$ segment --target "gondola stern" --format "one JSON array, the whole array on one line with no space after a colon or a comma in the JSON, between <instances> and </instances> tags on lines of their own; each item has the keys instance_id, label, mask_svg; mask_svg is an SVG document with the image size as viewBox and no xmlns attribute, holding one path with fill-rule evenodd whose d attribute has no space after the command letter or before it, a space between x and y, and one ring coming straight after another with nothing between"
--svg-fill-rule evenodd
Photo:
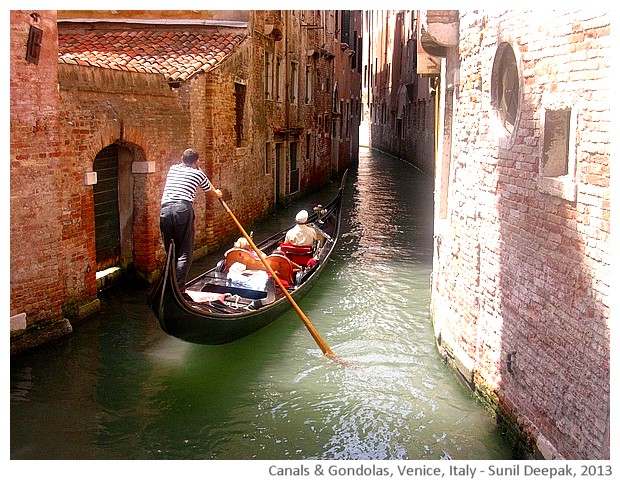
<instances>
[{"instance_id":1,"label":"gondola stern","mask_svg":"<svg viewBox=\"0 0 620 480\"><path fill-rule=\"evenodd\" d=\"M173 268L174 261L174 241L169 246L165 261L163 270L149 298L148 304L151 310L157 319L161 327L164 332L170 334L168 326L166 322L166 310L165 308L167 295L174 295L174 286L178 290L176 283L176 279L175 268Z\"/></svg>"}]
</instances>

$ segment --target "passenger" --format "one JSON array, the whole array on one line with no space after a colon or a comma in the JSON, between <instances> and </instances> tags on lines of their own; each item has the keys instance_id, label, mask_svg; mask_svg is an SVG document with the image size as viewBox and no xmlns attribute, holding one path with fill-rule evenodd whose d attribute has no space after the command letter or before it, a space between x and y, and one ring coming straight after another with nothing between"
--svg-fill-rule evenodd
<instances>
[{"instance_id":1,"label":"passenger","mask_svg":"<svg viewBox=\"0 0 620 480\"><path fill-rule=\"evenodd\" d=\"M286 233L285 242L295 246L313 246L315 241L319 240L319 236L317 232L313 227L306 224L308 217L308 212L305 210L301 210L296 216L295 220L298 223Z\"/></svg>"},{"instance_id":2,"label":"passenger","mask_svg":"<svg viewBox=\"0 0 620 480\"><path fill-rule=\"evenodd\" d=\"M244 237L239 237L234 243L233 247L243 249L249 251L254 257L258 259L259 258L254 250L251 246L247 239ZM262 251L259 250L260 254L264 259L265 255Z\"/></svg>"}]
</instances>

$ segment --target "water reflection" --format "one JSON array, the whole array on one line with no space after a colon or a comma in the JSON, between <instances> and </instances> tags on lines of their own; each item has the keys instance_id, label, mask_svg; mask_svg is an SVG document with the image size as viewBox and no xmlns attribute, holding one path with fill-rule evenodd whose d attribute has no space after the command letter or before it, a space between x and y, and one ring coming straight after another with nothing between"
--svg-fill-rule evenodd
<instances>
[{"instance_id":1,"label":"water reflection","mask_svg":"<svg viewBox=\"0 0 620 480\"><path fill-rule=\"evenodd\" d=\"M432 180L408 165L390 157L363 150L358 170L349 173L342 238L316 286L299 304L337 356L349 362L347 367L325 358L293 310L259 332L237 342L215 347L192 345L163 334L143 303L147 292L128 288L104 299L102 314L78 327L71 338L37 352L21 356L11 361L11 458L192 459L510 459L510 452L492 419L455 378L436 353L429 316L429 278L432 260ZM259 228L251 226L257 239L288 224L298 209L314 206L313 200L305 198ZM330 198L338 184L333 185L323 197Z\"/></svg>"}]
</instances>

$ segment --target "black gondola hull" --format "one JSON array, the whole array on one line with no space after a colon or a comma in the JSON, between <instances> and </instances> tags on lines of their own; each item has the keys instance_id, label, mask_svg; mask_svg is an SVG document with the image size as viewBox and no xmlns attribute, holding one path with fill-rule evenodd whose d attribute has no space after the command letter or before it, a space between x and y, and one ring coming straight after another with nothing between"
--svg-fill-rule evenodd
<instances>
[{"instance_id":1,"label":"black gondola hull","mask_svg":"<svg viewBox=\"0 0 620 480\"><path fill-rule=\"evenodd\" d=\"M208 345L217 345L233 342L249 335L268 325L292 308L289 301L285 298L270 306L258 310L237 315L226 315L204 314L191 307L187 307L185 300L176 298L172 295L165 295L158 318L159 324L164 332L170 335L192 343ZM318 275L308 282L292 296L296 302L302 298L318 279Z\"/></svg>"},{"instance_id":2,"label":"black gondola hull","mask_svg":"<svg viewBox=\"0 0 620 480\"><path fill-rule=\"evenodd\" d=\"M173 249L171 248L167 256L163 271L150 296L149 301L150 308L157 318L162 330L167 334L195 344L216 345L233 342L249 335L267 326L293 307L290 302L281 292L273 301L258 308L230 308L230 301L227 305L217 301L203 304L188 301L180 291L177 285L175 274ZM309 223L314 221L328 237L320 250L317 265L306 272L296 287L287 290L296 303L315 285L335 246L339 235L342 204L342 196L346 180L345 172L338 195L323 209L327 212L322 216L320 224L316 213L310 217ZM272 236L257 246L263 251L269 252L282 242L288 228ZM187 290L198 289L215 275L216 266L187 283Z\"/></svg>"}]
</instances>

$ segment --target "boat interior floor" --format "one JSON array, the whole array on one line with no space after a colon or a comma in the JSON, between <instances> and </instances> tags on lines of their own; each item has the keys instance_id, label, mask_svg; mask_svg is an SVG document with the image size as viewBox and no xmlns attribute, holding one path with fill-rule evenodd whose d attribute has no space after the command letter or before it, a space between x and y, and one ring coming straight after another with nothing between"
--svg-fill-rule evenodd
<instances>
[{"instance_id":1,"label":"boat interior floor","mask_svg":"<svg viewBox=\"0 0 620 480\"><path fill-rule=\"evenodd\" d=\"M273 279L269 279L265 285L265 290L249 288L232 284L227 278L226 274L217 271L213 271L201 278L198 281L187 288L186 292L191 298L191 305L198 308L206 307L209 311L214 308L223 313L229 313L240 308L258 309L263 306L273 303L276 299L276 287Z\"/></svg>"}]
</instances>

